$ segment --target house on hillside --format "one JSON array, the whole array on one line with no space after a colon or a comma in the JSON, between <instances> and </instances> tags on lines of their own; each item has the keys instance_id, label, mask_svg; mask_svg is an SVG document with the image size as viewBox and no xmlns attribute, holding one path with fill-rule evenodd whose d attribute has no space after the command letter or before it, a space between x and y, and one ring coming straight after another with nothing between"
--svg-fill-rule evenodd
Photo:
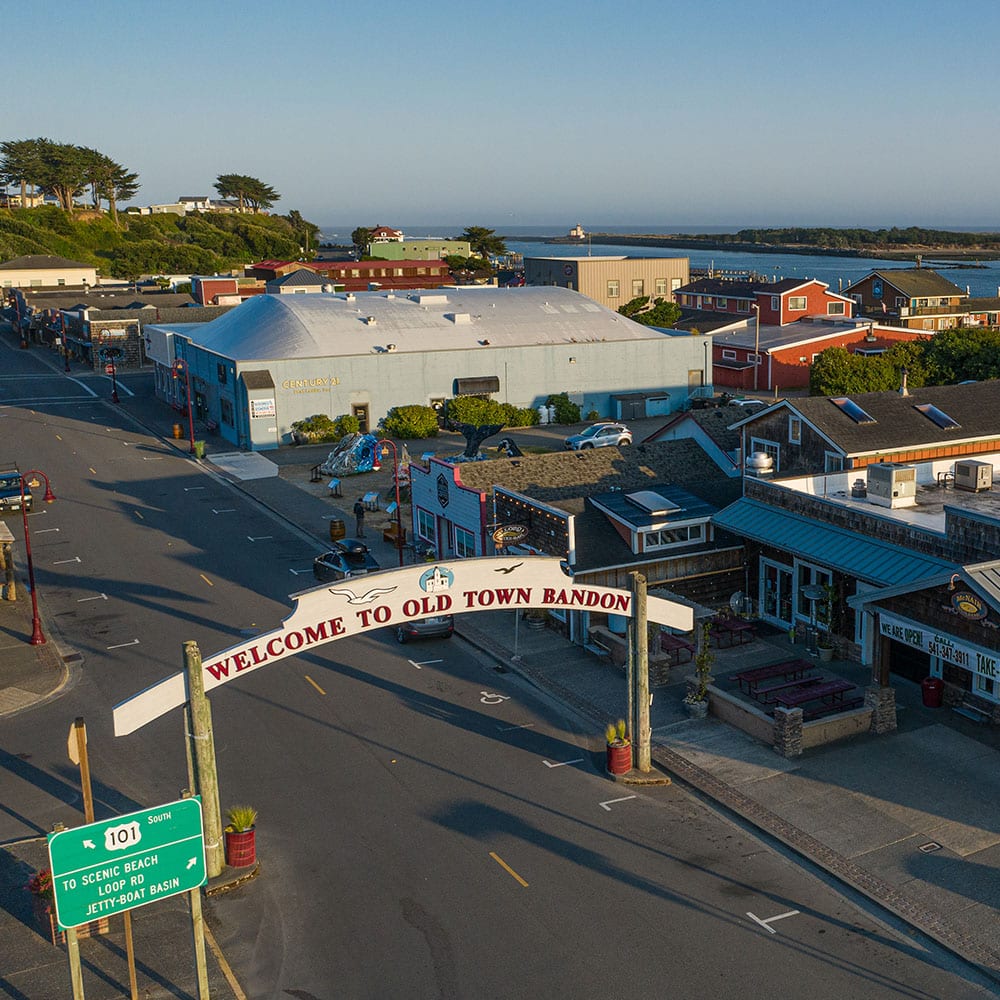
<instances>
[{"instance_id":1,"label":"house on hillside","mask_svg":"<svg viewBox=\"0 0 1000 1000\"><path fill-rule=\"evenodd\" d=\"M858 314L905 328L932 331L962 326L969 311L966 292L933 270L919 267L907 269L877 269L850 285L844 293L856 302Z\"/></svg>"},{"instance_id":2,"label":"house on hillside","mask_svg":"<svg viewBox=\"0 0 1000 1000\"><path fill-rule=\"evenodd\" d=\"M22 255L0 264L0 283L3 289L26 288L93 287L98 283L97 271L94 266L55 255Z\"/></svg>"}]
</instances>

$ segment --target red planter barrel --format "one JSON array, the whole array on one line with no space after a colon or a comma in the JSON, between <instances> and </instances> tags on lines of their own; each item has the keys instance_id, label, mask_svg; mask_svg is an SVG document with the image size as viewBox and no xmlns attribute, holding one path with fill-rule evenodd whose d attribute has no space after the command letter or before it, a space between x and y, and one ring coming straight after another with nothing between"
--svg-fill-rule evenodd
<instances>
[{"instance_id":1,"label":"red planter barrel","mask_svg":"<svg viewBox=\"0 0 1000 1000\"><path fill-rule=\"evenodd\" d=\"M922 697L923 705L927 707L941 707L943 698L944 682L938 678L928 677L921 681Z\"/></svg>"},{"instance_id":2,"label":"red planter barrel","mask_svg":"<svg viewBox=\"0 0 1000 1000\"><path fill-rule=\"evenodd\" d=\"M243 867L252 865L256 862L255 839L255 827L241 832L225 831L225 853L226 863L232 867Z\"/></svg>"},{"instance_id":3,"label":"red planter barrel","mask_svg":"<svg viewBox=\"0 0 1000 1000\"><path fill-rule=\"evenodd\" d=\"M630 742L623 745L607 745L607 770L610 774L617 775L624 774L632 770L632 748Z\"/></svg>"}]
</instances>

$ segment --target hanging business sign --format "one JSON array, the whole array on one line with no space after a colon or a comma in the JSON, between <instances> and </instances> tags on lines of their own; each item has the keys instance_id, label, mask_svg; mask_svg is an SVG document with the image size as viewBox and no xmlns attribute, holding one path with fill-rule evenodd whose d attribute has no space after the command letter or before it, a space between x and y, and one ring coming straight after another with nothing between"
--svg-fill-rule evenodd
<instances>
[{"instance_id":1,"label":"hanging business sign","mask_svg":"<svg viewBox=\"0 0 1000 1000\"><path fill-rule=\"evenodd\" d=\"M562 570L560 559L540 556L465 558L451 563L412 566L348 579L293 595L294 609L278 628L203 659L203 678L206 691L288 656L337 639L423 617L512 608L539 608L565 610L590 610L631 618L633 598L628 590L577 583ZM114 707L115 735L127 735L187 701L185 673L178 672ZM647 598L647 619L683 632L693 629L692 608L652 596Z\"/></svg>"},{"instance_id":2,"label":"hanging business sign","mask_svg":"<svg viewBox=\"0 0 1000 1000\"><path fill-rule=\"evenodd\" d=\"M498 546L505 546L517 544L525 539L528 533L528 529L525 525L517 524L499 526L492 534L492 540Z\"/></svg>"},{"instance_id":3,"label":"hanging business sign","mask_svg":"<svg viewBox=\"0 0 1000 1000\"><path fill-rule=\"evenodd\" d=\"M1000 679L1000 652L986 649L964 642L952 636L885 612L879 612L879 626L881 634L904 644L924 651L947 662L992 679Z\"/></svg>"}]
</instances>

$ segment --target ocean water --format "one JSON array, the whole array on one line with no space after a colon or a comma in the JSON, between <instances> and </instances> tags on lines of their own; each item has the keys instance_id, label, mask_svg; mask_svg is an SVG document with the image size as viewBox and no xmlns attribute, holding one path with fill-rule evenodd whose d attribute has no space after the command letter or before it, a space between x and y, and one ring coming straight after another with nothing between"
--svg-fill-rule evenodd
<instances>
[{"instance_id":1,"label":"ocean water","mask_svg":"<svg viewBox=\"0 0 1000 1000\"><path fill-rule=\"evenodd\" d=\"M509 251L531 257L572 257L576 256L689 257L691 270L750 271L777 280L785 278L813 278L826 283L836 293L876 269L911 268L912 263L876 258L848 258L822 255L760 254L716 250L645 247L625 245L549 244L532 241L517 241L516 236L564 236L570 227L559 230L554 226L519 227L511 238L502 226L496 226L497 233L504 236ZM974 297L1000 297L1000 261L982 261L977 266L957 265L948 261L935 261L931 255L923 259L923 266L936 271ZM611 234L658 233L723 233L737 231L730 227L629 226L595 226L590 229ZM426 236L438 238L457 237L464 227L415 227L405 227L407 237L416 239ZM323 226L324 240L347 243L352 227Z\"/></svg>"}]
</instances>

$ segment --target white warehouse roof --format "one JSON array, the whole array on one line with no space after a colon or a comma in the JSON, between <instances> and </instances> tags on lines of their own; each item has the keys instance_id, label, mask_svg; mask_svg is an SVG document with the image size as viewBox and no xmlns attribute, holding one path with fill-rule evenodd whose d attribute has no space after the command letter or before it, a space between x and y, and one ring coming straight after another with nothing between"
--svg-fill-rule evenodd
<instances>
[{"instance_id":1,"label":"white warehouse roof","mask_svg":"<svg viewBox=\"0 0 1000 1000\"><path fill-rule=\"evenodd\" d=\"M413 292L371 292L299 295L258 295L207 324L158 325L159 329L180 334L209 351L240 362L405 352L472 350L488 347L516 347L596 342L670 340L666 334L627 319L572 290L553 286L509 288L465 286Z\"/></svg>"}]
</instances>

